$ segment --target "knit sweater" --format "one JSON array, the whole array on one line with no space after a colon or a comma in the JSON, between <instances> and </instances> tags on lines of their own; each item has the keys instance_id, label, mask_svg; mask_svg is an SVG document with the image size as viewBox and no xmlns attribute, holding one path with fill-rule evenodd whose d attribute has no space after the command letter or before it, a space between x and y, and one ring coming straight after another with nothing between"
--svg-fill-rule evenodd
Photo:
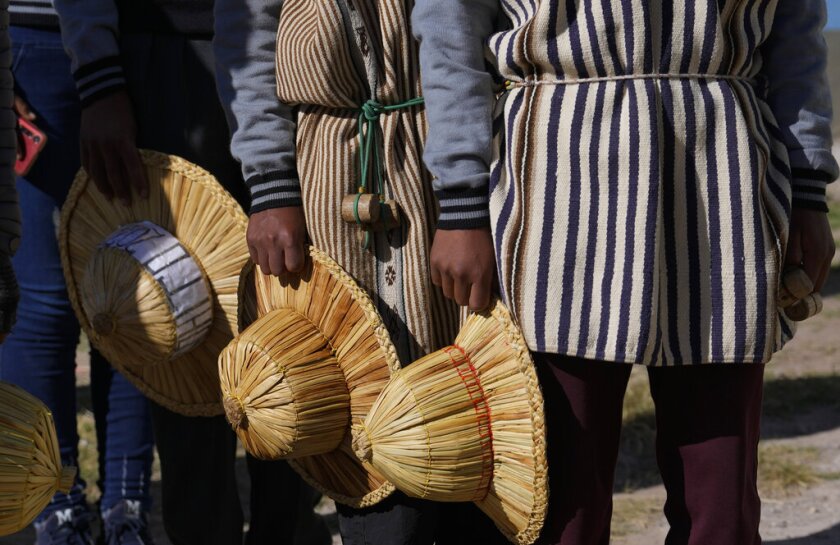
<instances>
[{"instance_id":1,"label":"knit sweater","mask_svg":"<svg viewBox=\"0 0 840 545\"><path fill-rule=\"evenodd\" d=\"M53 4L61 22L62 37L72 62L72 68L83 107L101 98L124 88L125 81L119 55L119 37L121 33L142 33L186 36L195 39L211 39L213 30L213 0L54 0ZM27 1L19 4L34 3ZM37 0L40 5L44 0Z\"/></svg>"}]
</instances>

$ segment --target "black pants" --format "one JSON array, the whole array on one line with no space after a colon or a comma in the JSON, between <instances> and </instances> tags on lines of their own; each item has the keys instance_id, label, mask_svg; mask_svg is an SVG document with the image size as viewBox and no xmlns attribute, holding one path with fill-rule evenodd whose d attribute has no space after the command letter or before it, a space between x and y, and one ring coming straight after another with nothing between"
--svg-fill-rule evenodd
<instances>
[{"instance_id":1,"label":"black pants","mask_svg":"<svg viewBox=\"0 0 840 545\"><path fill-rule=\"evenodd\" d=\"M763 364L722 365L695 365L647 369L656 413L656 458L667 493L664 511L670 526L666 545L759 545L760 503L756 487L757 453L762 395ZM614 472L619 446L623 399L631 371L630 365L582 360L578 358L536 353L535 357L545 400L549 462L549 509L539 545L604 545L609 544Z\"/></svg>"},{"instance_id":2,"label":"black pants","mask_svg":"<svg viewBox=\"0 0 840 545\"><path fill-rule=\"evenodd\" d=\"M212 172L232 195L247 209L247 193L239 167L229 153L229 131L217 96L213 74L212 48L210 41L193 41L175 36L124 35L121 42L123 64L138 126L138 146L183 157ZM156 441L161 463L163 516L166 532L173 545L240 545L243 541L243 513L237 489L234 467L236 456L236 438L224 417L184 417L153 404L152 415ZM301 482L285 462L268 463L249 459L248 467L252 483L250 530L247 545L294 543L297 506Z\"/></svg>"}]
</instances>

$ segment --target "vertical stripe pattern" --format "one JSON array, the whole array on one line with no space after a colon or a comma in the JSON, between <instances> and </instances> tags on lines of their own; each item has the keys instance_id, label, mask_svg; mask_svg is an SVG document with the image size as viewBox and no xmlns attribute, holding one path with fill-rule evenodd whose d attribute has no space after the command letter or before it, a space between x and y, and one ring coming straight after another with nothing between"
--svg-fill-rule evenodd
<instances>
[{"instance_id":1,"label":"vertical stripe pattern","mask_svg":"<svg viewBox=\"0 0 840 545\"><path fill-rule=\"evenodd\" d=\"M502 76L514 83L497 108L496 156L491 175L491 211L501 285L532 349L601 360L659 365L766 362L795 332L776 306L778 282L787 236L791 194L789 160L774 117L752 84L761 65L761 46L772 26L778 0L698 0L690 2L663 0L500 0L509 24L489 39L492 60Z\"/></svg>"},{"instance_id":2,"label":"vertical stripe pattern","mask_svg":"<svg viewBox=\"0 0 840 545\"><path fill-rule=\"evenodd\" d=\"M356 192L358 181L358 137L357 120L360 107L369 97L385 104L395 104L421 95L417 47L410 33L409 20L413 2L401 0L345 1L355 20L363 20L364 25L347 25L337 2L317 0L285 0L277 40L277 91L282 101L299 106L297 138L297 164L309 234L314 245L329 254L374 297L405 364L452 342L459 322L457 307L446 300L441 291L430 283L429 252L438 213L430 176L423 166L421 156L426 130L425 111L421 108L402 109L384 115L380 118L386 195L398 203L402 217L401 233L378 237L374 251L362 249L357 239L358 228L341 220L340 209L342 197ZM357 46L365 64L373 64L380 69L372 98L368 96L368 77L353 59L353 48Z\"/></svg>"}]
</instances>

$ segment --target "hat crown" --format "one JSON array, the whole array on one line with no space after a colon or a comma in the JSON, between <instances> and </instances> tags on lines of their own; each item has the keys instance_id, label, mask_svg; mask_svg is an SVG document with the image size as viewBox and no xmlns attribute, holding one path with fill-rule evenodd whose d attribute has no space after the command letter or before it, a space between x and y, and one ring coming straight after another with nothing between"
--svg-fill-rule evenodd
<instances>
[{"instance_id":1,"label":"hat crown","mask_svg":"<svg viewBox=\"0 0 840 545\"><path fill-rule=\"evenodd\" d=\"M306 317L292 309L279 309L270 312L255 322L225 348L219 359L221 385L228 419L250 453L261 459L293 458L327 453L337 448L344 438L350 419L350 398L345 378L327 339Z\"/></svg>"},{"instance_id":2,"label":"hat crown","mask_svg":"<svg viewBox=\"0 0 840 545\"><path fill-rule=\"evenodd\" d=\"M155 365L175 359L197 347L206 337L213 323L213 301L209 282L199 263L179 240L160 226L147 220L120 227L104 240L94 251L89 261L81 286L81 301L86 314L90 319L97 344L106 344L115 350L126 351L134 355L132 366Z\"/></svg>"}]
</instances>

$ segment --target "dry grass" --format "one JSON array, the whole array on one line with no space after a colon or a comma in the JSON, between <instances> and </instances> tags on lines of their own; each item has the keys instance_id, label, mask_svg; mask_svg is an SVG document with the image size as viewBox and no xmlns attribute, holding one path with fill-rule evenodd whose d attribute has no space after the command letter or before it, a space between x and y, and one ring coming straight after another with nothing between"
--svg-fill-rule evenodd
<instances>
[{"instance_id":1,"label":"dry grass","mask_svg":"<svg viewBox=\"0 0 840 545\"><path fill-rule=\"evenodd\" d=\"M774 498L783 498L798 494L802 489L815 484L823 478L814 467L819 460L820 450L812 447L799 447L787 445L770 444L760 446L759 451L758 483L760 492L763 497Z\"/></svg>"},{"instance_id":2,"label":"dry grass","mask_svg":"<svg viewBox=\"0 0 840 545\"><path fill-rule=\"evenodd\" d=\"M643 532L663 517L663 503L661 498L642 498L620 497L614 501L614 510L612 520L611 535L614 539Z\"/></svg>"}]
</instances>

